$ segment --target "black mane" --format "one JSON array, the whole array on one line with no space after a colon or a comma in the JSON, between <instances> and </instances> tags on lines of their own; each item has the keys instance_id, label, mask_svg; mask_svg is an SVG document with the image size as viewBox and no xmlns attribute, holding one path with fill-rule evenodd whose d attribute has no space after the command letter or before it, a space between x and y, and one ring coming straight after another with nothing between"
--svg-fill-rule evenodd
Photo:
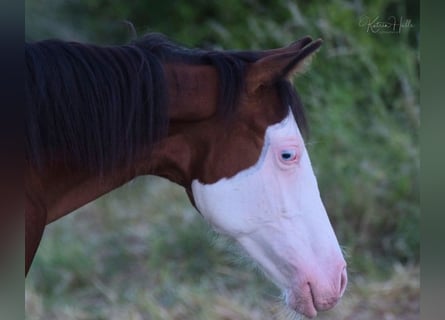
<instances>
[{"instance_id":1,"label":"black mane","mask_svg":"<svg viewBox=\"0 0 445 320\"><path fill-rule=\"evenodd\" d=\"M169 41L163 36L155 34L146 36L128 45L101 47L89 44L51 40L25 44L26 64L26 121L25 125L26 143L26 160L29 166L40 168L61 159L69 168L80 168L93 172L101 173L119 167L130 165L139 147L150 147L167 134L168 126L166 84L162 63L168 61L181 61L192 64L208 64L217 67L220 81L220 88L218 108L220 114L227 118L234 114L244 85L244 71L247 63L255 61L259 58L254 52L205 51L183 48ZM288 81L278 81L277 86L283 101L283 111L290 105L300 125L304 125L304 115L296 92Z\"/></svg>"}]
</instances>

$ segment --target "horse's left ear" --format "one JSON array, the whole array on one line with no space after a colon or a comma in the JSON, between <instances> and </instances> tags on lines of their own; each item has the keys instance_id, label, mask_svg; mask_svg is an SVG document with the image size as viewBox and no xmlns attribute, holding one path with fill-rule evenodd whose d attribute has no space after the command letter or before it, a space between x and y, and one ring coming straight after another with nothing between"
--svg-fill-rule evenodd
<instances>
[{"instance_id":1,"label":"horse's left ear","mask_svg":"<svg viewBox=\"0 0 445 320\"><path fill-rule=\"evenodd\" d=\"M251 65L248 71L247 80L247 88L250 93L255 92L259 87L270 85L280 79L289 79L296 74L302 72L308 65L312 57L322 44L322 40L308 41L307 36L305 39L306 45L303 47L297 45L293 45L277 50L276 48L276 53L262 57Z\"/></svg>"}]
</instances>

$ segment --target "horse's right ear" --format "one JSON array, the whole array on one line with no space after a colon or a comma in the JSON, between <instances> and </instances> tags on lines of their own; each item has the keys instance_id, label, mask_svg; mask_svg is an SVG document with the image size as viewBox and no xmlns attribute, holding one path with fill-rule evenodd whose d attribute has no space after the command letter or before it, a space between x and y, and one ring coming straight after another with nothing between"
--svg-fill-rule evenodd
<instances>
[{"instance_id":1,"label":"horse's right ear","mask_svg":"<svg viewBox=\"0 0 445 320\"><path fill-rule=\"evenodd\" d=\"M265 54L252 64L248 70L247 79L247 89L249 93L254 93L259 87L271 85L280 79L290 79L294 75L302 72L309 63L312 57L322 44L322 40L320 39L313 41L308 37L306 37L284 48L265 51Z\"/></svg>"}]
</instances>

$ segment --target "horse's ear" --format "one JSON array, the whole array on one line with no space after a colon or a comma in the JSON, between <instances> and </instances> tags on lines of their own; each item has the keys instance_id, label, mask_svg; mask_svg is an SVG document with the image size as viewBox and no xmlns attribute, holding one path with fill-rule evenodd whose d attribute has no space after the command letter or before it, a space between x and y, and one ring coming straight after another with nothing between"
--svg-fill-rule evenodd
<instances>
[{"instance_id":1,"label":"horse's ear","mask_svg":"<svg viewBox=\"0 0 445 320\"><path fill-rule=\"evenodd\" d=\"M296 41L285 47L278 48L274 49L264 50L258 52L259 57L262 58L273 55L288 52L292 50L296 51L301 49L307 45L312 42L312 38L310 36L306 36Z\"/></svg>"},{"instance_id":2,"label":"horse's ear","mask_svg":"<svg viewBox=\"0 0 445 320\"><path fill-rule=\"evenodd\" d=\"M248 73L247 89L251 93L255 92L260 87L270 85L279 80L280 79L289 79L296 74L303 72L309 63L312 57L322 44L322 40L320 39L313 41L308 37L306 37L284 48L271 50L250 66Z\"/></svg>"}]
</instances>

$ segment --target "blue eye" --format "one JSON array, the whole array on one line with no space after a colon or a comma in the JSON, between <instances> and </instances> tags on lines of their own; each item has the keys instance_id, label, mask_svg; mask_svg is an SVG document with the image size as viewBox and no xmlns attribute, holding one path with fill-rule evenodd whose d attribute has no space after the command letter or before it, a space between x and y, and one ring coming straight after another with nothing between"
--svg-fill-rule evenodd
<instances>
[{"instance_id":1,"label":"blue eye","mask_svg":"<svg viewBox=\"0 0 445 320\"><path fill-rule=\"evenodd\" d=\"M281 159L288 162L288 161L292 161L296 159L297 152L295 151L297 150L283 150L281 153Z\"/></svg>"}]
</instances>

